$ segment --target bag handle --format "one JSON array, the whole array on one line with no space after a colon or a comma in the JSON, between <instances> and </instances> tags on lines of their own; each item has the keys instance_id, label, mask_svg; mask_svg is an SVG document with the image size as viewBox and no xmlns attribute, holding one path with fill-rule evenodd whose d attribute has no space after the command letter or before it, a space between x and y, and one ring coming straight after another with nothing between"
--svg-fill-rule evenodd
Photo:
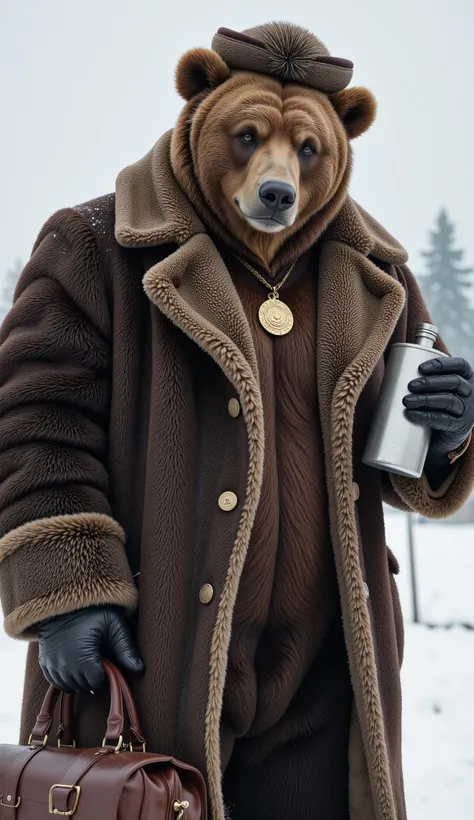
<instances>
[{"instance_id":1,"label":"bag handle","mask_svg":"<svg viewBox=\"0 0 474 820\"><path fill-rule=\"evenodd\" d=\"M132 693L124 676L118 668L108 660L103 661L106 672L110 675L115 675L119 686L129 723L130 741L130 751L141 751L145 752L146 742L142 729L135 702ZM121 733L123 734L123 724ZM134 748L138 745L138 749ZM106 737L109 737L108 732Z\"/></svg>"},{"instance_id":2,"label":"bag handle","mask_svg":"<svg viewBox=\"0 0 474 820\"><path fill-rule=\"evenodd\" d=\"M59 725L57 733L58 747L75 747L74 732L74 720L73 716L74 702L74 695L70 693L61 692L59 703Z\"/></svg>"},{"instance_id":3,"label":"bag handle","mask_svg":"<svg viewBox=\"0 0 474 820\"><path fill-rule=\"evenodd\" d=\"M143 751L146 744L141 727L135 703L129 687L124 677L118 668L108 660L104 660L103 664L110 688L110 706L103 746L114 745L117 751L123 747L124 718L124 704L130 727L130 749L134 751ZM29 740L29 745L46 744L48 735L52 725L55 707L58 699L61 694L60 724L58 731L59 744L74 746L73 716L74 694L62 693L54 687L50 686L46 695L39 715Z\"/></svg>"}]
</instances>

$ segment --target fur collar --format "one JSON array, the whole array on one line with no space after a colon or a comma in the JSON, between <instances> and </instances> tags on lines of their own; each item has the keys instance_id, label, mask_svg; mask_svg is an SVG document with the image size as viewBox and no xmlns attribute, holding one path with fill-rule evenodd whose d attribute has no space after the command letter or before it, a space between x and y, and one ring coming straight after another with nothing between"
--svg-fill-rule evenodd
<instances>
[{"instance_id":1,"label":"fur collar","mask_svg":"<svg viewBox=\"0 0 474 820\"><path fill-rule=\"evenodd\" d=\"M139 248L171 244L181 246L194 236L207 232L206 227L176 179L171 162L171 145L173 132L169 131L163 135L145 157L121 171L117 179L116 190L116 218L115 233L118 243L124 247ZM381 261L398 265L407 262L407 252L385 229L348 196L334 219L327 228L323 238L341 242L360 252L365 256L372 256Z\"/></svg>"}]
</instances>

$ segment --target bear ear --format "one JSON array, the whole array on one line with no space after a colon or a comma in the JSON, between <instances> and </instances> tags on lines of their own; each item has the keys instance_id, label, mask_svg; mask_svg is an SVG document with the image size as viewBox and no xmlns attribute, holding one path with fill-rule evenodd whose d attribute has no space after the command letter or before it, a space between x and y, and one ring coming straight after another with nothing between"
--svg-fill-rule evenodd
<instances>
[{"instance_id":1,"label":"bear ear","mask_svg":"<svg viewBox=\"0 0 474 820\"><path fill-rule=\"evenodd\" d=\"M367 89L360 87L352 87L341 91L330 96L329 98L345 129L349 139L353 139L364 133L372 124L376 115L377 104L374 95Z\"/></svg>"},{"instance_id":2,"label":"bear ear","mask_svg":"<svg viewBox=\"0 0 474 820\"><path fill-rule=\"evenodd\" d=\"M216 53L210 50L202 48L195 48L184 54L179 61L176 71L176 88L181 97L188 101L198 94L205 90L212 90L229 78L230 74L230 69L221 57Z\"/></svg>"}]
</instances>

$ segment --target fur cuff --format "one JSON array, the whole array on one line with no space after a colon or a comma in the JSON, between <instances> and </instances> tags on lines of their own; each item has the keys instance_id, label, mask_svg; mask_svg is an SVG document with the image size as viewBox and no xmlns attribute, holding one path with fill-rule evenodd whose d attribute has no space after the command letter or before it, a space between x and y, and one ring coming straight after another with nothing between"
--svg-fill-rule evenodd
<instances>
[{"instance_id":1,"label":"fur cuff","mask_svg":"<svg viewBox=\"0 0 474 820\"><path fill-rule=\"evenodd\" d=\"M122 606L129 615L136 607L137 595L124 550L124 533L120 525L107 515L91 513L80 513L37 520L23 525L11 531L0 540L0 592L5 618L5 630L12 637L32 640L37 636L33 625L47 618L89 606L110 604Z\"/></svg>"},{"instance_id":2,"label":"fur cuff","mask_svg":"<svg viewBox=\"0 0 474 820\"><path fill-rule=\"evenodd\" d=\"M446 518L456 513L468 500L474 488L474 446L471 447L453 468L452 472L441 487L436 492L430 488L425 476L420 479L412 479L399 476L391 475L392 484L400 498L405 502L410 509L430 519L439 519Z\"/></svg>"}]
</instances>

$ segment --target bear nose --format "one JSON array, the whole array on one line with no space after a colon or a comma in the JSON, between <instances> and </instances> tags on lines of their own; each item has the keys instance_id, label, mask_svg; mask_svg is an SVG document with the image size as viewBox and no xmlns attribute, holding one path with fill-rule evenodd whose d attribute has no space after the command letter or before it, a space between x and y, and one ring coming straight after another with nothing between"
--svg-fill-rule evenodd
<instances>
[{"instance_id":1,"label":"bear nose","mask_svg":"<svg viewBox=\"0 0 474 820\"><path fill-rule=\"evenodd\" d=\"M262 203L274 212L281 212L290 208L294 205L296 197L295 189L289 184L276 180L264 182L259 189L259 196Z\"/></svg>"}]
</instances>

